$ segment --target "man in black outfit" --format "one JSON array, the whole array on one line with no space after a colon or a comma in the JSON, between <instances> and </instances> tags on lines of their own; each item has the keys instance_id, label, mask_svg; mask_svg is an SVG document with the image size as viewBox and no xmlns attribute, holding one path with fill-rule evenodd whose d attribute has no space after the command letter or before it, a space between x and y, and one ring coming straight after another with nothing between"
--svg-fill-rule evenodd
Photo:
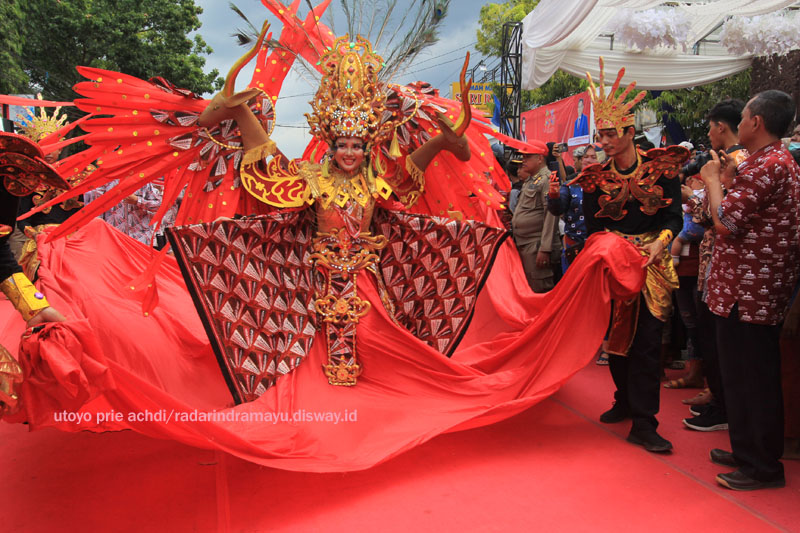
<instances>
[{"instance_id":1,"label":"man in black outfit","mask_svg":"<svg viewBox=\"0 0 800 533\"><path fill-rule=\"evenodd\" d=\"M609 158L605 163L587 166L575 181L584 187L583 206L588 235L604 230L614 232L638 247L646 258L646 282L640 295L628 301L613 301L610 331L603 349L610 354L609 366L616 388L614 406L599 417L602 423L616 423L632 417L632 428L627 440L652 452L666 452L672 449L672 444L657 433L660 392L660 349L663 324L671 314L671 290L677 288L678 278L668 252L670 240L682 229L681 192L677 172L690 153L683 147L672 147L668 150L653 150L646 154L635 147L632 107L645 95L641 93L629 103L614 96L622 75L622 71L608 98L596 97L591 79L598 139Z\"/></svg>"}]
</instances>

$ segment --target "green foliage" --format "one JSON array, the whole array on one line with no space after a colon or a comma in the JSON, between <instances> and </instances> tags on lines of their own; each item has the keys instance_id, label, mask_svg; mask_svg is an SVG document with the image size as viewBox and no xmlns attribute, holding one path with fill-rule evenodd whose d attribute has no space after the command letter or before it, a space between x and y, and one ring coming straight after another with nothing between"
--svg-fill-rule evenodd
<instances>
[{"instance_id":1,"label":"green foliage","mask_svg":"<svg viewBox=\"0 0 800 533\"><path fill-rule=\"evenodd\" d=\"M22 61L31 83L42 91L46 99L71 100L75 95L70 88L83 78L75 71L75 66L82 65L120 71L144 79L161 76L184 88L201 93L221 88L224 81L215 69L209 73L202 72L206 60L200 55L210 53L211 49L198 34L189 39L188 34L200 27L199 14L203 11L191 0L58 0L27 0L24 13Z\"/></svg>"},{"instance_id":2,"label":"green foliage","mask_svg":"<svg viewBox=\"0 0 800 533\"><path fill-rule=\"evenodd\" d=\"M562 71L558 70L548 81L539 88L529 91L522 91L522 98L521 107L523 111L538 107L588 90L588 82L584 79L573 76Z\"/></svg>"},{"instance_id":3,"label":"green foliage","mask_svg":"<svg viewBox=\"0 0 800 533\"><path fill-rule=\"evenodd\" d=\"M535 8L539 0L510 0L504 3L492 3L484 5L480 12L476 49L485 55L498 57L502 55L502 38L503 24L507 22L519 22ZM561 71L557 71L543 86L531 91L521 91L521 110L524 111L568 97L584 91L588 88L588 84L585 80L572 76Z\"/></svg>"},{"instance_id":4,"label":"green foliage","mask_svg":"<svg viewBox=\"0 0 800 533\"><path fill-rule=\"evenodd\" d=\"M23 13L20 0L3 0L0 4L0 71L2 75L0 79L0 93L4 94L25 92L28 82L28 78L23 68L22 57L22 39L19 31L23 26Z\"/></svg>"},{"instance_id":5,"label":"green foliage","mask_svg":"<svg viewBox=\"0 0 800 533\"><path fill-rule=\"evenodd\" d=\"M480 26L477 33L477 42L476 49L484 55L498 57L502 56L502 36L503 24L510 22L519 22L535 8L540 0L509 0L502 3L488 3L481 7L479 18Z\"/></svg>"},{"instance_id":6,"label":"green foliage","mask_svg":"<svg viewBox=\"0 0 800 533\"><path fill-rule=\"evenodd\" d=\"M664 91L655 99L650 92L642 104L658 111L660 120L664 121L669 118L679 123L688 137L694 141L702 141L706 140L708 125L705 119L706 113L719 101L728 98L738 98L746 102L749 97L750 90L751 68L733 76L705 85L676 90Z\"/></svg>"}]
</instances>

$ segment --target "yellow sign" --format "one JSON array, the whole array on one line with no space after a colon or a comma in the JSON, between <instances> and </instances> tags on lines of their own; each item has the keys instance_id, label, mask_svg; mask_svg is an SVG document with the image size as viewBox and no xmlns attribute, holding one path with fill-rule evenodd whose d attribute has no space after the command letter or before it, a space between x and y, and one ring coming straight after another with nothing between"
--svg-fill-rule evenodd
<instances>
[{"instance_id":1,"label":"yellow sign","mask_svg":"<svg viewBox=\"0 0 800 533\"><path fill-rule=\"evenodd\" d=\"M470 92L470 105L486 113L490 112L489 103L493 101L493 83L477 83L472 85ZM460 87L459 83L455 82L451 84L451 99L458 101L461 101Z\"/></svg>"}]
</instances>

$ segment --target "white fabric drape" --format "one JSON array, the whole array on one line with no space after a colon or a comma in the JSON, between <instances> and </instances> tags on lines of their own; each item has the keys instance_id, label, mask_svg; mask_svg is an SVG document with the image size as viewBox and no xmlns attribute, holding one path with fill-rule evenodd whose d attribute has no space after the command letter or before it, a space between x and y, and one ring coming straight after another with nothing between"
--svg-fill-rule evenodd
<instances>
[{"instance_id":1,"label":"white fabric drape","mask_svg":"<svg viewBox=\"0 0 800 533\"><path fill-rule=\"evenodd\" d=\"M645 52L603 49L596 39L611 23L621 10L643 11L663 5L663 0L541 0L537 7L523 19L523 32L522 89L533 89L542 85L559 69L583 77L587 70L595 76L598 72L597 56L604 55L610 73L625 65L630 79L636 79L640 87L655 89L673 89L709 83L746 69L751 60L750 56L731 56L717 46L715 55L691 55L668 49ZM680 4L671 8L685 10L690 21L689 45L706 36L729 16L755 16L775 11L796 3L796 0L712 0L705 3Z\"/></svg>"},{"instance_id":2,"label":"white fabric drape","mask_svg":"<svg viewBox=\"0 0 800 533\"><path fill-rule=\"evenodd\" d=\"M710 83L744 70L750 66L751 60L750 56L736 57L725 56L665 55L648 55L591 48L581 52L568 52L563 55L559 68L570 74L584 78L587 70L596 81L599 77L599 68L598 57L602 55L604 59L606 76L606 84L610 85L614 80L619 69L625 67L626 71L623 80L624 86L636 79L638 89L668 90Z\"/></svg>"}]
</instances>

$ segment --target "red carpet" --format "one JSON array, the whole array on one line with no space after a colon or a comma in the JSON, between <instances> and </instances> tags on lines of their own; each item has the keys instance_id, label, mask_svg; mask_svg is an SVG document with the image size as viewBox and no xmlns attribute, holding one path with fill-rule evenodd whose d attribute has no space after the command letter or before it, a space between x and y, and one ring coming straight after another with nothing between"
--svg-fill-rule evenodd
<instances>
[{"instance_id":1,"label":"red carpet","mask_svg":"<svg viewBox=\"0 0 800 533\"><path fill-rule=\"evenodd\" d=\"M800 531L800 463L786 460L787 488L741 494L716 487L713 475L724 470L706 460L710 447L726 447L727 432L700 433L683 430L680 420L687 412L679 400L696 391L663 391L661 432L676 445L675 454L654 456L623 441L627 425L604 426L594 421L609 404L611 384L606 369L591 365L570 381L556 396L513 418L488 427L444 435L368 471L343 474L306 474L269 469L229 457L127 432L99 434L68 434L50 430L28 433L23 425L0 424L0 497L3 504L4 531L231 531L302 530L347 531L369 529L388 531L516 530L603 531Z\"/></svg>"}]
</instances>

